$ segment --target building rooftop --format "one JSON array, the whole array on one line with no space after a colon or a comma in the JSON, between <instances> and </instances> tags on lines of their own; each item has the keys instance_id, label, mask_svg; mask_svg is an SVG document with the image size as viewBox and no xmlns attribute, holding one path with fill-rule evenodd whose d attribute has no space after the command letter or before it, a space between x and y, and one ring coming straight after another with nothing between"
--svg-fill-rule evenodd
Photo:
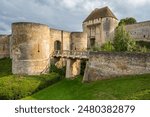
<instances>
[{"instance_id":1,"label":"building rooftop","mask_svg":"<svg viewBox=\"0 0 150 117\"><path fill-rule=\"evenodd\" d=\"M91 14L83 21L86 22L90 20L101 18L108 17L112 17L116 19L118 19L116 17L110 9L106 6L107 7L99 8L101 9L97 8L93 11L92 10Z\"/></svg>"}]
</instances>

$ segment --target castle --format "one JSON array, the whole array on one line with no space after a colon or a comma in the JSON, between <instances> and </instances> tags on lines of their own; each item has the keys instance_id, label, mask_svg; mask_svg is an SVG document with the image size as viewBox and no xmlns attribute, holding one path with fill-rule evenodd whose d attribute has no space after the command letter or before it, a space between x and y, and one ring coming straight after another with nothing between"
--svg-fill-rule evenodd
<instances>
[{"instance_id":1,"label":"castle","mask_svg":"<svg viewBox=\"0 0 150 117\"><path fill-rule=\"evenodd\" d=\"M82 52L86 51L92 47L96 45L100 46L113 38L115 29L118 25L118 19L108 7L98 9L97 8L93 11L91 13L83 22L83 32L69 32L62 30L54 29L50 28L46 25L37 23L23 22L12 23L12 35L0 35L0 58L8 57L12 58L12 74L22 74L35 75L44 74L49 71L49 67L52 62L60 66L64 64L69 63L68 65L72 65L74 66L71 72L72 76L78 75L80 67L79 68L80 63L80 59L75 60L71 64L68 60L64 58L60 58L54 59L53 55L55 51L59 52L68 51L73 51ZM150 41L150 21L145 21L147 22L142 22L126 26L126 29L130 34L136 41Z\"/></svg>"}]
</instances>

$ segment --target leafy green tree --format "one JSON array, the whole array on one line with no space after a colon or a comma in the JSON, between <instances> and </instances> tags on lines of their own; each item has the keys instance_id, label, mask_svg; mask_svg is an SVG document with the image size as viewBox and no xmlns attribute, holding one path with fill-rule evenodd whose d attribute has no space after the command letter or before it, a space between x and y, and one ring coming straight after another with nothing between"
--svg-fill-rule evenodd
<instances>
[{"instance_id":1,"label":"leafy green tree","mask_svg":"<svg viewBox=\"0 0 150 117\"><path fill-rule=\"evenodd\" d=\"M114 39L113 44L115 51L120 51L118 52L122 51L126 52L124 51L130 51L131 52L136 50L136 42L130 37L129 33L125 30L125 26L123 25L122 25L118 27L115 32L115 36Z\"/></svg>"},{"instance_id":2,"label":"leafy green tree","mask_svg":"<svg viewBox=\"0 0 150 117\"><path fill-rule=\"evenodd\" d=\"M137 22L135 18L131 17L123 19L121 19L119 23L119 26L123 25L122 24L126 25L131 24L133 24Z\"/></svg>"}]
</instances>

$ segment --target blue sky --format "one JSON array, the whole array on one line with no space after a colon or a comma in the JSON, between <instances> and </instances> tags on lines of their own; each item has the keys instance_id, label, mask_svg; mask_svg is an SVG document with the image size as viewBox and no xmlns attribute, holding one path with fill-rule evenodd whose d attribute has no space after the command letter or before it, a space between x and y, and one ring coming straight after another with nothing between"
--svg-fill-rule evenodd
<instances>
[{"instance_id":1,"label":"blue sky","mask_svg":"<svg viewBox=\"0 0 150 117\"><path fill-rule=\"evenodd\" d=\"M65 30L70 31L82 31L82 23L83 21L89 14L93 9L102 7L107 6L112 10L118 19L129 17L134 17L139 21L143 21L150 20L150 14L149 16L150 8L150 0L99 0L0 0L0 34L10 34L11 32L11 23L16 22L23 22L21 21L30 22L34 22L46 24L50 27L52 28L56 28Z\"/></svg>"}]
</instances>

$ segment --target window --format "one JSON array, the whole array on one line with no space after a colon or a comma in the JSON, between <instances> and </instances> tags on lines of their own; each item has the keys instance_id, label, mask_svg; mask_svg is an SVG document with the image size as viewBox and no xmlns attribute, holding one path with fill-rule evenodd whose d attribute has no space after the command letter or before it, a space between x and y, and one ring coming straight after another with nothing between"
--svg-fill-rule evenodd
<instances>
[{"instance_id":1,"label":"window","mask_svg":"<svg viewBox=\"0 0 150 117\"><path fill-rule=\"evenodd\" d=\"M94 26L92 27L90 27L90 36L95 36L96 32L96 27Z\"/></svg>"},{"instance_id":2,"label":"window","mask_svg":"<svg viewBox=\"0 0 150 117\"><path fill-rule=\"evenodd\" d=\"M40 45L38 43L38 52L40 52Z\"/></svg>"}]
</instances>

